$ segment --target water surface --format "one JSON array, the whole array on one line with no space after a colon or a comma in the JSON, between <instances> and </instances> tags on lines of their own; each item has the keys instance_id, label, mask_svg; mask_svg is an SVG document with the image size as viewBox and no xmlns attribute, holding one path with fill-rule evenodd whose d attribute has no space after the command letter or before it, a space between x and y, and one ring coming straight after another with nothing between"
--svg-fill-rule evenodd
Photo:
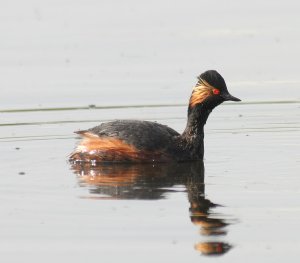
<instances>
[{"instance_id":1,"label":"water surface","mask_svg":"<svg viewBox=\"0 0 300 263\"><path fill-rule=\"evenodd\" d=\"M211 115L206 128L205 159L204 164L130 166L74 167L67 162L67 156L75 146L76 138L71 132L76 129L90 127L101 121L112 119L117 115L121 118L132 118L138 115L141 119L156 120L169 125L180 131L184 128L186 109L182 106L117 109L98 109L45 112L3 112L2 116L8 121L2 123L0 143L4 153L1 165L1 186L0 197L2 202L1 217L1 246L2 256L15 262L25 258L34 261L51 261L58 257L75 262L92 260L100 254L102 259L114 262L125 259L135 262L142 260L146 261L161 260L180 262L184 258L192 262L206 259L211 260L212 255L228 263L243 258L254 260L258 257L267 258L267 263L285 259L287 254L298 255L299 237L295 230L299 228L299 150L299 103L241 104L222 105Z\"/></svg>"}]
</instances>

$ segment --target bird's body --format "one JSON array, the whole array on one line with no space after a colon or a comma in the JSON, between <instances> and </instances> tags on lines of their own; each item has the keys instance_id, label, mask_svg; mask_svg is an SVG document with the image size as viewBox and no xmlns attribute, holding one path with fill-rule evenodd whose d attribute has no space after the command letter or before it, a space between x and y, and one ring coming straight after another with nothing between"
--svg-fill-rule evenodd
<instances>
[{"instance_id":1,"label":"bird's body","mask_svg":"<svg viewBox=\"0 0 300 263\"><path fill-rule=\"evenodd\" d=\"M74 162L89 162L93 163L110 162L135 162L139 163L148 162L177 162L199 160L203 160L204 148L203 144L204 132L204 126L209 115L212 109L226 100L239 100L228 93L226 85L222 77L215 71L207 71L201 75L190 99L188 111L188 121L184 132L180 134L169 127L155 122L132 120L118 120L101 124L88 130L76 132L84 138L70 157L70 160Z\"/></svg>"},{"instance_id":2,"label":"bird's body","mask_svg":"<svg viewBox=\"0 0 300 263\"><path fill-rule=\"evenodd\" d=\"M86 131L77 132L83 137L83 142L79 145L80 151L75 154L72 158L79 160L99 162L166 162L172 160L172 150L170 146L174 144L178 140L179 134L171 128L154 122L131 120L116 120L116 121L100 124L100 125Z\"/></svg>"}]
</instances>

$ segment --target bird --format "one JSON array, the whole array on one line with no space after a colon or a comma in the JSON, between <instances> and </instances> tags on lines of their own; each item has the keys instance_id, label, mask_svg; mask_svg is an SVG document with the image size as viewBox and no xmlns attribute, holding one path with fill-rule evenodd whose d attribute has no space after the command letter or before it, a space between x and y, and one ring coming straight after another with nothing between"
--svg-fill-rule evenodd
<instances>
[{"instance_id":1,"label":"bird","mask_svg":"<svg viewBox=\"0 0 300 263\"><path fill-rule=\"evenodd\" d=\"M215 70L207 70L198 76L196 85L193 88L189 101L187 113L187 123L185 129L181 134L167 126L156 122L136 120L119 120L103 123L90 129L77 131L75 133L81 136L82 139L74 150L69 156L69 161L73 163L90 163L94 165L104 163L149 163L172 162L182 162L203 160L204 152L204 127L209 116L213 109L225 101L241 101L240 99L231 95L228 90L224 78Z\"/></svg>"}]
</instances>

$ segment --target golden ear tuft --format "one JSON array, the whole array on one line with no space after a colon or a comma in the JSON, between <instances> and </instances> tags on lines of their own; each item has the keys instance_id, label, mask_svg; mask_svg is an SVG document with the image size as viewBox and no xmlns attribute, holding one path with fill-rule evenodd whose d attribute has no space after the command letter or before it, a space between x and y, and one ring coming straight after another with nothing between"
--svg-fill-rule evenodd
<instances>
[{"instance_id":1,"label":"golden ear tuft","mask_svg":"<svg viewBox=\"0 0 300 263\"><path fill-rule=\"evenodd\" d=\"M193 89L193 92L190 99L189 105L192 107L193 107L197 104L202 103L207 97L211 96L211 89L204 87L198 86Z\"/></svg>"},{"instance_id":2,"label":"golden ear tuft","mask_svg":"<svg viewBox=\"0 0 300 263\"><path fill-rule=\"evenodd\" d=\"M197 84L193 89L193 90L189 103L190 107L194 107L197 104L202 103L205 99L214 94L214 92L215 88L209 84L209 83L204 80L200 78L198 83Z\"/></svg>"}]
</instances>

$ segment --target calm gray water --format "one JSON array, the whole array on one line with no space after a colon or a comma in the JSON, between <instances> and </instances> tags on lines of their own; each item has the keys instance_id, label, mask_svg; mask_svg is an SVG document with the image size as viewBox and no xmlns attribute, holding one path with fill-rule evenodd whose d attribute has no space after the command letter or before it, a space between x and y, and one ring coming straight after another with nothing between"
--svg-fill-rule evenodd
<instances>
[{"instance_id":1,"label":"calm gray water","mask_svg":"<svg viewBox=\"0 0 300 263\"><path fill-rule=\"evenodd\" d=\"M300 81L298 68L300 39L298 10L300 5L297 1L228 1L224 4L210 1L125 1L15 1L1 1L0 14L1 41L0 46L0 145L1 149L0 178L0 253L2 262L51 262L55 261L88 262L99 260L105 262L284 262L297 262L300 255L300 153ZM186 106L196 75L209 68L218 69L226 81L232 94L244 99L242 103L226 103L213 111L206 126L204 163L180 165L77 167L71 166L66 159L78 141L72 131L91 127L101 122L118 118L151 120L166 124L179 131L183 131L186 120Z\"/></svg>"}]
</instances>

